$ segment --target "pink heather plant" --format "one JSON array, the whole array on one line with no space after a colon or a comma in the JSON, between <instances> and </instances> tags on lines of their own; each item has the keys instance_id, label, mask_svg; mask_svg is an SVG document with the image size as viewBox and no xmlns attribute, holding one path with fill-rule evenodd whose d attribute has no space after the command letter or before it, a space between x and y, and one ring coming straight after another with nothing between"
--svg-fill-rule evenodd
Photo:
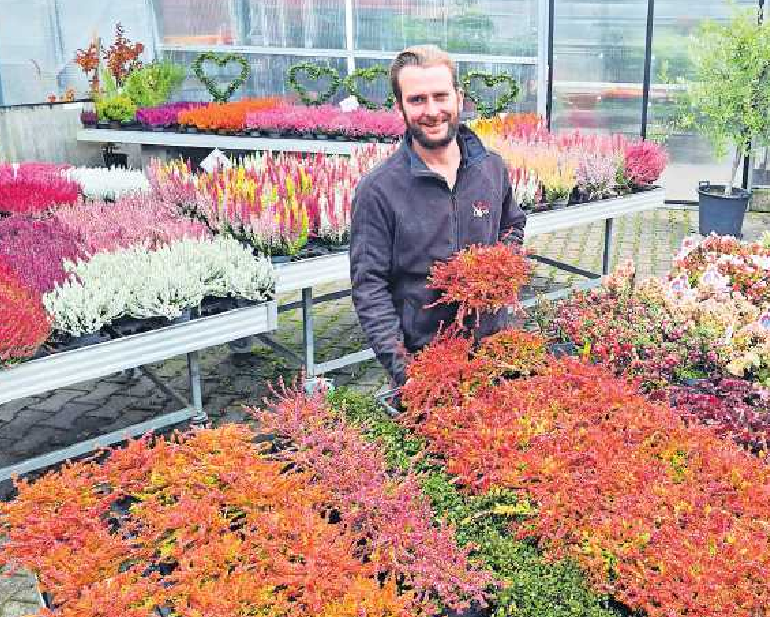
<instances>
[{"instance_id":1,"label":"pink heather plant","mask_svg":"<svg viewBox=\"0 0 770 617\"><path fill-rule=\"evenodd\" d=\"M179 112L204 106L208 103L196 102L175 102L154 107L140 108L137 112L136 117L138 122L144 125L154 127L174 125L179 124Z\"/></svg>"},{"instance_id":2,"label":"pink heather plant","mask_svg":"<svg viewBox=\"0 0 770 617\"><path fill-rule=\"evenodd\" d=\"M73 203L77 200L80 188L76 182L64 179L60 176L60 172L68 166L39 163L25 163L18 165L0 164L0 212L16 214L32 214L42 212L56 206Z\"/></svg>"},{"instance_id":3,"label":"pink heather plant","mask_svg":"<svg viewBox=\"0 0 770 617\"><path fill-rule=\"evenodd\" d=\"M333 105L312 106L288 105L273 109L248 113L246 120L247 127L252 129L306 132L313 132L325 134L340 134L355 137L371 135L381 137L400 137L406 131L401 114L387 110L369 110L360 108L348 113Z\"/></svg>"},{"instance_id":4,"label":"pink heather plant","mask_svg":"<svg viewBox=\"0 0 770 617\"><path fill-rule=\"evenodd\" d=\"M299 390L283 389L272 411L252 411L259 420L263 434L290 440L292 445L278 454L281 458L313 474L319 483L331 489L342 523L360 533L360 558L376 552L390 572L414 590L421 609L436 612L435 599L454 611L466 609L472 600L485 605L484 589L495 581L490 574L475 567L469 561L470 548L458 548L453 529L446 525L433 525L429 504L421 494L418 478L412 472L396 479L389 475L384 455L379 446L365 441L358 431L329 409L320 391L309 397Z\"/></svg>"},{"instance_id":5,"label":"pink heather plant","mask_svg":"<svg viewBox=\"0 0 770 617\"><path fill-rule=\"evenodd\" d=\"M634 186L640 186L652 184L660 177L668 162L668 157L662 146L650 141L642 140L627 143L624 149L624 156L625 176Z\"/></svg>"},{"instance_id":6,"label":"pink heather plant","mask_svg":"<svg viewBox=\"0 0 770 617\"><path fill-rule=\"evenodd\" d=\"M63 265L64 260L74 261L86 257L80 245L77 232L68 228L58 221L50 219L32 220L21 217L13 216L5 219L0 219L0 258L15 271L22 284L42 294L52 290L56 284L65 280L66 276Z\"/></svg>"},{"instance_id":7,"label":"pink heather plant","mask_svg":"<svg viewBox=\"0 0 770 617\"><path fill-rule=\"evenodd\" d=\"M122 198L115 203L101 202L81 202L74 206L59 209L52 217L78 236L81 248L87 253L91 255L101 252L112 252L138 244L145 244L151 250L179 239L209 237L210 233L204 225L181 216L174 206L156 198L144 195L133 195Z\"/></svg>"}]
</instances>

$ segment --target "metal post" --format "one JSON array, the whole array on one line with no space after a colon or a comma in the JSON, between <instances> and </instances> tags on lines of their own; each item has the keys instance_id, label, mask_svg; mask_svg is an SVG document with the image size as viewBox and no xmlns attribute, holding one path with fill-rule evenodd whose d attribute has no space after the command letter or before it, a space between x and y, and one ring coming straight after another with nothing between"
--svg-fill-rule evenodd
<instances>
[{"instance_id":1,"label":"metal post","mask_svg":"<svg viewBox=\"0 0 770 617\"><path fill-rule=\"evenodd\" d=\"M654 21L654 0L648 0L648 6L646 30L645 58L644 63L643 91L642 102L641 137L646 139L647 133L649 98L651 83L651 68L653 39Z\"/></svg>"},{"instance_id":2,"label":"metal post","mask_svg":"<svg viewBox=\"0 0 770 617\"><path fill-rule=\"evenodd\" d=\"M554 44L554 32L555 10L555 0L548 0L548 59L547 82L546 115L546 123L548 130L551 130L553 111L553 82Z\"/></svg>"},{"instance_id":3,"label":"metal post","mask_svg":"<svg viewBox=\"0 0 770 617\"><path fill-rule=\"evenodd\" d=\"M610 272L611 264L611 254L613 231L613 218L609 218L605 220L604 241L604 250L602 260L602 274L607 276Z\"/></svg>"},{"instance_id":4,"label":"metal post","mask_svg":"<svg viewBox=\"0 0 770 617\"><path fill-rule=\"evenodd\" d=\"M355 65L354 50L355 46L354 35L354 9L353 0L345 0L345 36L348 74L351 74L355 69Z\"/></svg>"},{"instance_id":5,"label":"metal post","mask_svg":"<svg viewBox=\"0 0 770 617\"><path fill-rule=\"evenodd\" d=\"M538 42L537 67L537 113L542 117L547 117L548 59L549 38L548 17L548 0L538 0Z\"/></svg>"},{"instance_id":6,"label":"metal post","mask_svg":"<svg viewBox=\"0 0 770 617\"><path fill-rule=\"evenodd\" d=\"M302 288L302 295L303 333L303 338L305 365L305 375L307 380L312 380L315 376L314 347L313 299L313 295L312 288Z\"/></svg>"},{"instance_id":7,"label":"metal post","mask_svg":"<svg viewBox=\"0 0 770 617\"><path fill-rule=\"evenodd\" d=\"M206 413L203 409L202 400L202 393L201 376L198 351L192 351L187 354L191 401L192 410L194 414L191 419L191 423L200 425L204 424L208 421L208 417Z\"/></svg>"}]
</instances>

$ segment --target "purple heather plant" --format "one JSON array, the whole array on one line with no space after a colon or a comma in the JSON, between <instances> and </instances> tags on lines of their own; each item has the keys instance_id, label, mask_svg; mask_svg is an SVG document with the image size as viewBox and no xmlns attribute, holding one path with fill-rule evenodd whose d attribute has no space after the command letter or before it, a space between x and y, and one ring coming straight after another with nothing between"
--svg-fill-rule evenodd
<instances>
[{"instance_id":1,"label":"purple heather plant","mask_svg":"<svg viewBox=\"0 0 770 617\"><path fill-rule=\"evenodd\" d=\"M207 103L197 102L177 102L175 103L169 103L155 107L141 108L137 111L136 117L138 122L144 125L154 127L174 125L178 124L178 117L180 112L201 107L207 105Z\"/></svg>"},{"instance_id":2,"label":"purple heather plant","mask_svg":"<svg viewBox=\"0 0 770 617\"><path fill-rule=\"evenodd\" d=\"M85 253L81 247L78 232L67 227L58 220L52 219L34 220L22 217L14 216L0 220L0 258L16 272L22 284L41 293L50 291L67 277L63 265L64 260L76 261L85 257Z\"/></svg>"}]
</instances>

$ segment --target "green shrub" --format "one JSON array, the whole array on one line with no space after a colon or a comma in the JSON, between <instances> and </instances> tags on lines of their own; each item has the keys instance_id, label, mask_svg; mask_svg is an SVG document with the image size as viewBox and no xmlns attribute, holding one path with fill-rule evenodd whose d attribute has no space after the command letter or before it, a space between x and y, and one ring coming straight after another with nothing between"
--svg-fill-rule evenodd
<instances>
[{"instance_id":1,"label":"green shrub","mask_svg":"<svg viewBox=\"0 0 770 617\"><path fill-rule=\"evenodd\" d=\"M123 93L128 96L137 107L151 107L159 105L167 101L174 90L181 86L186 76L186 70L183 66L166 61L154 62L130 73L123 88Z\"/></svg>"},{"instance_id":2,"label":"green shrub","mask_svg":"<svg viewBox=\"0 0 770 617\"><path fill-rule=\"evenodd\" d=\"M96 102L96 111L100 119L113 120L127 122L133 120L137 111L137 107L128 96L119 94L99 99Z\"/></svg>"}]
</instances>

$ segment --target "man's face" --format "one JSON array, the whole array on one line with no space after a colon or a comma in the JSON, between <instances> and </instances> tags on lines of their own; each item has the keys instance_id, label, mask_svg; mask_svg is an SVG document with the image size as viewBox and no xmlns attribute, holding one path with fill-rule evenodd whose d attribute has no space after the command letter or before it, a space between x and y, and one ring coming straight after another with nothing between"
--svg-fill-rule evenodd
<instances>
[{"instance_id":1,"label":"man's face","mask_svg":"<svg viewBox=\"0 0 770 617\"><path fill-rule=\"evenodd\" d=\"M399 83L401 88L402 100L398 107L402 113L407 127L414 138L423 148L430 149L444 148L455 139L459 126L459 116L462 103L462 94L454 89L451 71L448 67L441 65L428 67L416 66L405 66L399 73Z\"/></svg>"}]
</instances>

